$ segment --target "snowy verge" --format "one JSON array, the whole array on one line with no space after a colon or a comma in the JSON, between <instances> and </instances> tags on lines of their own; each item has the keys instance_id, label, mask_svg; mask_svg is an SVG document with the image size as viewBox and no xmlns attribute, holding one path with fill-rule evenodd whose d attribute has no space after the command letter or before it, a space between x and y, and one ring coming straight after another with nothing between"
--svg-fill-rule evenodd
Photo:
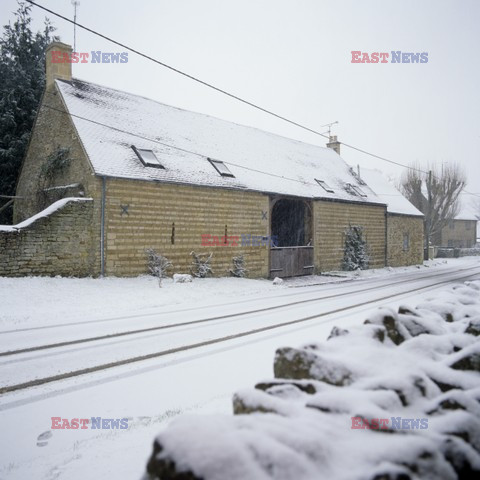
<instances>
[{"instance_id":1,"label":"snowy verge","mask_svg":"<svg viewBox=\"0 0 480 480\"><path fill-rule=\"evenodd\" d=\"M321 478L374 480L474 478L480 471L480 280L453 287L413 308L402 305L398 310L380 309L369 316L364 325L345 330L334 327L328 341L311 343L300 348L282 347L277 350L274 361L275 378L258 383L255 388L236 392L233 401L235 416L183 416L173 421L156 439L144 479L202 480L241 480L252 479L309 480Z\"/></svg>"},{"instance_id":2,"label":"snowy verge","mask_svg":"<svg viewBox=\"0 0 480 480\"><path fill-rule=\"evenodd\" d=\"M45 209L35 215L16 225L0 225L0 232L15 232L26 228L32 225L33 223L42 218L47 217L66 206L67 204L75 202L89 202L94 200L92 198L76 197L69 197L58 200Z\"/></svg>"},{"instance_id":3,"label":"snowy verge","mask_svg":"<svg viewBox=\"0 0 480 480\"><path fill-rule=\"evenodd\" d=\"M152 276L145 275L133 278L108 277L102 278L24 277L0 277L0 330L19 328L33 328L52 324L57 325L88 320L97 320L119 316L136 315L165 309L188 308L197 308L242 301L259 299L262 303L266 297L285 295L286 289L297 293L305 287L314 287L324 285L324 289L343 288L335 284L343 284L348 289L348 282L363 282L368 286L369 281L383 280L386 285L391 279L397 280L418 275L422 276L434 270L437 275L450 269L470 267L478 264L479 259L475 257L425 262L423 267L416 266L370 270L358 272L343 272L343 277L323 275L312 275L287 279L280 285L273 285L271 281L263 279L233 278L217 278L197 279L188 283L174 283L173 279L167 278L162 281L162 288L158 289L158 281ZM25 292L28 292L28 302L25 301Z\"/></svg>"}]
</instances>

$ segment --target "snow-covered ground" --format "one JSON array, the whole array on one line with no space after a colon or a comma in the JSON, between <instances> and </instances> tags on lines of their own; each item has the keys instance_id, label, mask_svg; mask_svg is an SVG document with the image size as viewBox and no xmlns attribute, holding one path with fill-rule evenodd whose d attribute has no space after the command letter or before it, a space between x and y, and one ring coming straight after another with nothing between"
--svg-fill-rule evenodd
<instances>
[{"instance_id":1,"label":"snow-covered ground","mask_svg":"<svg viewBox=\"0 0 480 480\"><path fill-rule=\"evenodd\" d=\"M466 277L480 278L480 259L475 257L429 262L428 267L414 267L363 272L358 276L305 277L274 286L271 281L240 279L206 279L188 284L175 284L167 279L160 290L155 279L147 277L123 279L0 278L0 352L27 346L54 343L60 339L90 336L135 328L241 312L245 310L278 307L273 315L249 315L248 325L273 325L301 317L321 315L316 319L165 356L5 394L0 399L0 478L76 479L108 477L122 479L139 478L143 472L153 439L169 420L184 412L230 413L232 392L253 385L258 379L271 377L273 355L279 345L295 345L326 338L333 325L345 327L361 323L372 310L379 306L414 305L429 296L431 292ZM19 383L35 370L34 365L44 363L42 369L52 374L63 371L67 360L78 366L93 364L112 347L106 340L102 349L64 347L65 357L45 351L0 358L0 380L9 377L5 384ZM129 418L126 430L51 430L51 417L74 418ZM175 327L175 335L142 334L142 343L149 339L149 348L189 344L207 331L196 325L191 327ZM233 319L208 326L209 335L223 336L227 333L241 331ZM125 357L137 354L138 343L115 343ZM305 304L281 306L307 300ZM402 287L393 283L408 280ZM242 316L240 326L247 326Z\"/></svg>"},{"instance_id":2,"label":"snow-covered ground","mask_svg":"<svg viewBox=\"0 0 480 480\"><path fill-rule=\"evenodd\" d=\"M214 304L219 305L254 297L262 298L266 295L277 295L279 291L292 287L341 282L347 280L382 279L394 278L400 273L417 273L419 269L427 272L428 266L436 271L454 266L467 266L478 260L474 258L464 258L428 261L421 267L414 266L391 269L387 268L357 272L334 272L330 275L297 277L286 281L281 285L273 285L271 281L261 279L217 278L198 279L192 283L174 284L172 279L164 279L160 290L157 280L149 275L132 278L107 277L102 279L83 278L39 277L26 277L16 278L0 277L0 330L31 327L91 320L102 318L125 316L142 313L147 313L168 307L194 308Z\"/></svg>"},{"instance_id":3,"label":"snow-covered ground","mask_svg":"<svg viewBox=\"0 0 480 480\"><path fill-rule=\"evenodd\" d=\"M479 478L480 468L480 280L453 286L411 310L384 309L368 316L368 323L346 329L335 329L328 341L310 341L302 346L278 348L275 356L274 379L259 378L260 385L236 393L233 400L235 415L186 415L177 419L159 435L148 468L152 480L186 478L166 474L173 462L176 472L192 472L195 479L216 480L241 480L252 478L259 480L308 480L328 478L347 480L408 478L414 480L451 480Z\"/></svg>"}]
</instances>

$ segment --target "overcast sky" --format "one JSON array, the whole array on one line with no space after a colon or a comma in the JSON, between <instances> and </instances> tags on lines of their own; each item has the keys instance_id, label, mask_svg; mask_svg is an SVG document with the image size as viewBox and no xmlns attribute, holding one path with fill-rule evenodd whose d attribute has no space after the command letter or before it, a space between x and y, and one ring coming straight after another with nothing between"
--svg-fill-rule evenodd
<instances>
[{"instance_id":1,"label":"overcast sky","mask_svg":"<svg viewBox=\"0 0 480 480\"><path fill-rule=\"evenodd\" d=\"M476 0L194 0L80 0L77 18L78 22L215 85L316 130L325 131L324 124L339 121L332 131L340 140L397 162L408 164L415 162L436 164L457 161L468 171L468 191L480 193L480 55L480 2ZM171 105L216 116L234 122L249 125L310 143L325 145L324 139L241 104L129 52L127 64L78 64L73 66L73 75L78 78L149 97ZM351 51L392 52L428 52L428 63L353 64ZM341 155L349 164L378 169L397 177L403 169L343 147ZM122 48L77 28L77 52L123 52ZM41 4L73 19L71 0L37 0ZM63 42L73 44L73 25L49 15ZM1 0L0 16L3 25L13 19L17 4L15 0ZM46 13L33 6L34 28L40 28Z\"/></svg>"}]
</instances>

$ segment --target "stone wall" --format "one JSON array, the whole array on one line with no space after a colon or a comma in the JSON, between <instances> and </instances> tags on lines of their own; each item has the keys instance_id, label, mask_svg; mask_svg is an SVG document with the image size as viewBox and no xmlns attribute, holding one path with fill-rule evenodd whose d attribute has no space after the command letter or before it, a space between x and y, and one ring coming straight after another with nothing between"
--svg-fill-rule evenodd
<instances>
[{"instance_id":1,"label":"stone wall","mask_svg":"<svg viewBox=\"0 0 480 480\"><path fill-rule=\"evenodd\" d=\"M387 262L388 266L394 267L419 264L423 264L424 236L424 231L423 218L411 216L388 214L388 257ZM408 239L404 238L408 235Z\"/></svg>"},{"instance_id":2,"label":"stone wall","mask_svg":"<svg viewBox=\"0 0 480 480\"><path fill-rule=\"evenodd\" d=\"M146 248L153 248L173 262L171 273L189 273L192 261L191 251L201 254L213 252L212 265L214 276L228 276L232 265L232 257L244 253L249 277L267 277L269 248L265 246L202 246L202 235L209 234L220 239L224 236L240 236L244 234L263 236L269 235L269 198L265 194L232 190L117 179L107 179L106 190L106 234L105 255L107 275L131 276L146 273Z\"/></svg>"},{"instance_id":3,"label":"stone wall","mask_svg":"<svg viewBox=\"0 0 480 480\"><path fill-rule=\"evenodd\" d=\"M269 195L259 193L119 179L106 179L105 244L105 275L132 276L147 273L145 249L153 248L173 262L171 273L189 273L192 262L191 251L201 254L213 253L212 267L214 276L229 276L234 255L244 254L249 277L269 277L269 246L242 246L241 236L247 234L261 237L270 235ZM82 203L69 205L47 218L40 219L28 228L15 232L1 232L1 275L96 275L100 273L100 249L101 179L96 177L97 184L92 183L96 198L85 207ZM316 272L321 272L341 269L345 240L345 231L349 225L359 225L363 227L371 259L369 268L379 268L385 266L386 240L385 206L323 201L313 201L313 224ZM421 263L423 220L409 217L390 217L389 222L389 264L393 266ZM238 246L211 245L202 246L202 237L205 233L222 240L225 235L239 238ZM410 232L410 250L403 252L403 231Z\"/></svg>"},{"instance_id":4,"label":"stone wall","mask_svg":"<svg viewBox=\"0 0 480 480\"><path fill-rule=\"evenodd\" d=\"M266 236L270 234L269 197L265 194L224 189L218 189L117 179L107 179L106 198L105 250L106 274L124 276L146 273L145 249L153 248L173 262L172 273L189 273L192 260L190 253L194 251L201 254L213 252L212 264L215 277L229 275L233 256L244 253L249 277L269 277L269 248L265 246L238 247L222 246L202 246L202 234L208 234L222 238L225 234L239 237L243 234ZM343 256L345 230L349 224L363 225L371 256L371 267L376 268L385 266L385 207L381 206L335 202L316 201L314 207L315 264L318 271L340 269Z\"/></svg>"},{"instance_id":5,"label":"stone wall","mask_svg":"<svg viewBox=\"0 0 480 480\"><path fill-rule=\"evenodd\" d=\"M386 220L385 215L386 207L379 205L355 204L339 202L320 201L314 201L314 230L315 264L317 272L323 272L341 269L344 252L345 240L345 232L349 225L362 226L369 250L370 258L370 268L380 268L385 266L386 240L385 236Z\"/></svg>"},{"instance_id":6,"label":"stone wall","mask_svg":"<svg viewBox=\"0 0 480 480\"><path fill-rule=\"evenodd\" d=\"M180 415L156 436L143 478L151 480L278 479L338 479L365 480L471 479L480 478L480 431L478 395L480 380L480 282L473 281L453 286L423 300L417 308L377 309L369 314L362 326L358 320L346 329L334 326L327 340L316 341L310 337L307 344L301 347L282 346L276 350L273 362L273 379L262 378L252 389L244 387L233 395L233 415Z\"/></svg>"},{"instance_id":7,"label":"stone wall","mask_svg":"<svg viewBox=\"0 0 480 480\"><path fill-rule=\"evenodd\" d=\"M31 222L27 221L14 227L0 227L0 276L9 276L45 275L50 276L60 275L81 277L99 274L100 264L97 254L98 248L94 243L99 236L93 230L95 224L92 220L94 209L94 202L90 199L66 199L56 203L49 208L46 216L41 216Z\"/></svg>"}]
</instances>

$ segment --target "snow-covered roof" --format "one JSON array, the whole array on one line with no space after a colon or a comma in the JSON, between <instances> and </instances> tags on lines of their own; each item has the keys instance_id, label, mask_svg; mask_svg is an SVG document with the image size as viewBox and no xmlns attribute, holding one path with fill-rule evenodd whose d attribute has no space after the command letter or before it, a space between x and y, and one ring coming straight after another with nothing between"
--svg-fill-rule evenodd
<instances>
[{"instance_id":1,"label":"snow-covered roof","mask_svg":"<svg viewBox=\"0 0 480 480\"><path fill-rule=\"evenodd\" d=\"M475 206L474 201L475 198L468 194L460 194L459 199L459 213L455 217L456 220L471 220L478 221L478 215L480 215L480 211L478 211L478 207Z\"/></svg>"},{"instance_id":2,"label":"snow-covered roof","mask_svg":"<svg viewBox=\"0 0 480 480\"><path fill-rule=\"evenodd\" d=\"M391 213L420 216L423 216L423 213L410 203L390 181L385 177L381 171L362 168L360 172L361 177L379 197L382 203L387 203L387 212Z\"/></svg>"},{"instance_id":3,"label":"snow-covered roof","mask_svg":"<svg viewBox=\"0 0 480 480\"><path fill-rule=\"evenodd\" d=\"M340 199L355 202L383 203L367 186L361 185L340 156L331 149L308 144L249 127L236 124L209 116L180 109L146 98L75 79L71 81L55 80L96 174L104 176L240 189L312 198ZM131 146L141 149L152 150L164 168L144 166ZM208 158L224 162L234 177L221 176L209 161ZM366 196L355 194L347 184L360 188ZM316 179L325 182L331 192L317 183Z\"/></svg>"}]
</instances>

